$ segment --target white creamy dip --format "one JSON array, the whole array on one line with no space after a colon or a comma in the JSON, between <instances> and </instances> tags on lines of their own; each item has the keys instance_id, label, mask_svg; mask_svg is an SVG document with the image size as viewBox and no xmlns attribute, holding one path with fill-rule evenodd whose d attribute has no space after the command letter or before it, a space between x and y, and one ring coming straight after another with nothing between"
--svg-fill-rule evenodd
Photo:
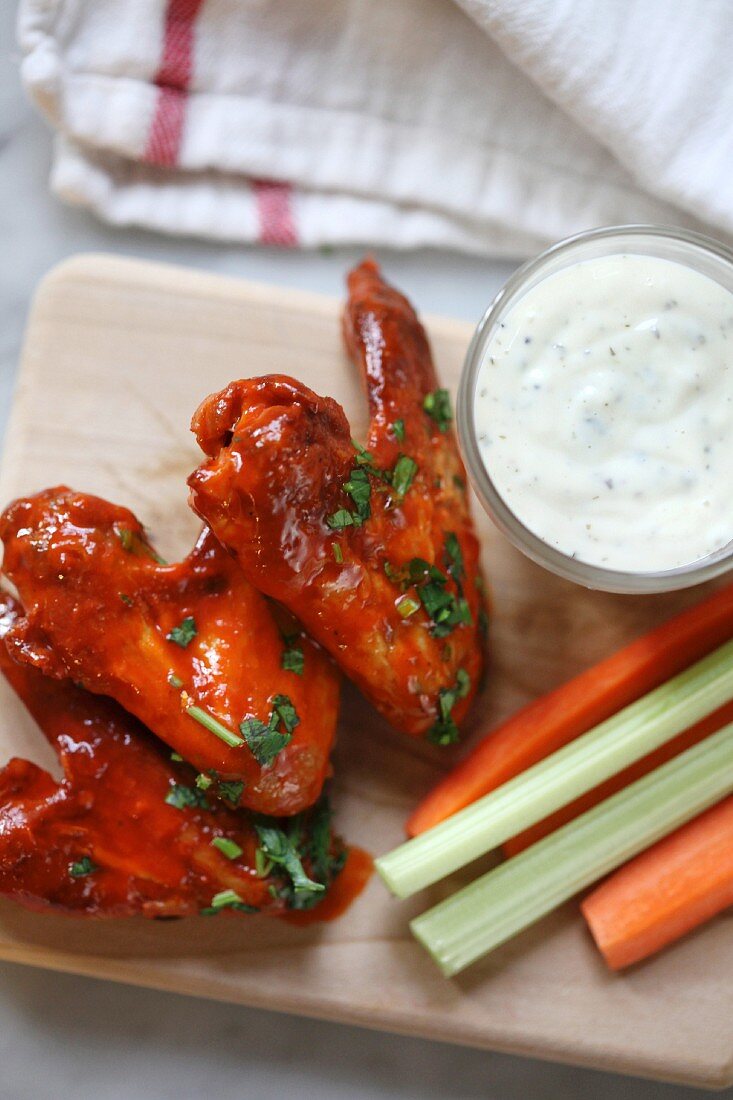
<instances>
[{"instance_id":1,"label":"white creamy dip","mask_svg":"<svg viewBox=\"0 0 733 1100\"><path fill-rule=\"evenodd\" d=\"M499 494L518 519L543 541L574 558L603 568L633 573L654 572L689 565L733 541L733 295L716 281L674 261L630 253L580 261L543 279L512 305L487 344L476 380L474 419L480 455Z\"/></svg>"}]
</instances>

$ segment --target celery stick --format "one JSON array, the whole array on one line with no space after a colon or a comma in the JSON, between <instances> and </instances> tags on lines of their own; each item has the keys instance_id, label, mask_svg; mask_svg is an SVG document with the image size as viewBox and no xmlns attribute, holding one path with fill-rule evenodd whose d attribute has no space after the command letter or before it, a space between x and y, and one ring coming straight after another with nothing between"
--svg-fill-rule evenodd
<instances>
[{"instance_id":1,"label":"celery stick","mask_svg":"<svg viewBox=\"0 0 733 1100\"><path fill-rule=\"evenodd\" d=\"M733 727L732 723L485 875L411 922L411 931L433 957L446 976L452 976L533 923L579 892L733 791Z\"/></svg>"},{"instance_id":2,"label":"celery stick","mask_svg":"<svg viewBox=\"0 0 733 1100\"><path fill-rule=\"evenodd\" d=\"M733 698L733 639L669 681L481 799L431 829L376 860L377 870L391 891L403 898L433 883L506 841L644 756Z\"/></svg>"}]
</instances>

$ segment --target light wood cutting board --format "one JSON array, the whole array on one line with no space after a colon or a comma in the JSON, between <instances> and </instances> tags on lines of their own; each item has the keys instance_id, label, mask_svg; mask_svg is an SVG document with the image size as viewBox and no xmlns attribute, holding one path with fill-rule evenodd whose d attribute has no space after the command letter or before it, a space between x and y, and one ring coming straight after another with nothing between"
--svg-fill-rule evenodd
<instances>
[{"instance_id":1,"label":"light wood cutting board","mask_svg":"<svg viewBox=\"0 0 733 1100\"><path fill-rule=\"evenodd\" d=\"M400 904L374 879L352 909L335 923L302 929L267 919L91 922L30 914L8 903L0 904L0 957L14 961L476 1046L716 1087L733 1081L733 924L722 917L672 950L621 977L607 973L572 903L453 981L445 981L408 933L407 919L445 893L446 885ZM168 267L93 255L64 262L43 281L33 306L0 478L0 502L61 482L131 507L149 528L168 559L189 549L198 525L186 506L185 478L199 459L187 422L201 398L235 377L278 371L296 376L343 403L358 437L367 419L354 372L341 351L337 301ZM514 551L475 508L493 593L490 676L473 713L473 730L487 728L516 708L704 594L700 590L666 597L634 598L591 593L550 576ZM345 838L378 854L398 843L407 812L447 765L448 756L391 732L354 690L346 689L335 765L337 822ZM15 754L54 764L37 731L4 684L0 689L0 760ZM436 318L428 323L440 376L454 392L471 328Z\"/></svg>"}]
</instances>

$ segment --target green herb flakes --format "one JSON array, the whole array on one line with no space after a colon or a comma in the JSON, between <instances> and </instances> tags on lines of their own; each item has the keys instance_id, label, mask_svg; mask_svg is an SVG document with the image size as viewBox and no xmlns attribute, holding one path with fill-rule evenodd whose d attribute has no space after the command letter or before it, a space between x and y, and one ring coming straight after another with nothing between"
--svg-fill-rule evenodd
<instances>
[{"instance_id":1,"label":"green herb flakes","mask_svg":"<svg viewBox=\"0 0 733 1100\"><path fill-rule=\"evenodd\" d=\"M199 773L196 778L195 783L197 788L202 791L208 790L212 785L213 781L211 777L202 773Z\"/></svg>"},{"instance_id":2,"label":"green herb flakes","mask_svg":"<svg viewBox=\"0 0 733 1100\"><path fill-rule=\"evenodd\" d=\"M212 715L199 706L193 705L185 707L185 712L193 719L216 736L230 747L238 747L244 743L241 737L240 737L221 723Z\"/></svg>"},{"instance_id":3,"label":"green herb flakes","mask_svg":"<svg viewBox=\"0 0 733 1100\"><path fill-rule=\"evenodd\" d=\"M410 487L418 469L417 463L411 457L404 455L400 455L392 471L391 478L393 488L396 494L401 498L405 496Z\"/></svg>"},{"instance_id":4,"label":"green herb flakes","mask_svg":"<svg viewBox=\"0 0 733 1100\"><path fill-rule=\"evenodd\" d=\"M328 526L335 530L339 530L351 526L355 524L354 518L350 512L345 509L340 509L327 517L326 522Z\"/></svg>"},{"instance_id":5,"label":"green herb flakes","mask_svg":"<svg viewBox=\"0 0 733 1100\"><path fill-rule=\"evenodd\" d=\"M167 635L167 639L182 648L186 648L197 634L197 630L194 618L191 615L182 620L180 624L172 629Z\"/></svg>"},{"instance_id":6,"label":"green herb flakes","mask_svg":"<svg viewBox=\"0 0 733 1100\"><path fill-rule=\"evenodd\" d=\"M232 888L218 893L211 900L210 906L200 911L201 915L215 915L225 909L231 909L242 912L251 913L259 912L257 908L243 902L240 896Z\"/></svg>"},{"instance_id":7,"label":"green herb flakes","mask_svg":"<svg viewBox=\"0 0 733 1100\"><path fill-rule=\"evenodd\" d=\"M441 432L447 432L453 418L450 396L448 390L440 388L424 396L423 409L433 420Z\"/></svg>"},{"instance_id":8,"label":"green herb flakes","mask_svg":"<svg viewBox=\"0 0 733 1100\"><path fill-rule=\"evenodd\" d=\"M396 602L396 607L399 614L403 619L407 619L420 609L420 603L408 595L402 595Z\"/></svg>"},{"instance_id":9,"label":"green herb flakes","mask_svg":"<svg viewBox=\"0 0 733 1100\"><path fill-rule=\"evenodd\" d=\"M271 765L279 753L291 741L291 734L278 732L254 716L244 720L240 725L240 730L252 754L260 765L264 767Z\"/></svg>"},{"instance_id":10,"label":"green herb flakes","mask_svg":"<svg viewBox=\"0 0 733 1100\"><path fill-rule=\"evenodd\" d=\"M392 424L392 429L395 439L399 442L403 442L405 438L405 424L403 419L398 419Z\"/></svg>"},{"instance_id":11,"label":"green herb flakes","mask_svg":"<svg viewBox=\"0 0 733 1100\"><path fill-rule=\"evenodd\" d=\"M285 671L289 671L301 676L303 675L304 667L304 653L300 641L300 635L296 633L284 637L285 646L281 656L281 668Z\"/></svg>"},{"instance_id":12,"label":"green herb flakes","mask_svg":"<svg viewBox=\"0 0 733 1100\"><path fill-rule=\"evenodd\" d=\"M237 806L244 788L244 783L240 781L219 781L218 788L218 792L219 796L232 804L232 805Z\"/></svg>"},{"instance_id":13,"label":"green herb flakes","mask_svg":"<svg viewBox=\"0 0 733 1100\"><path fill-rule=\"evenodd\" d=\"M357 466L351 470L349 479L343 486L344 490L354 502L356 511L352 515L352 521L354 525L359 525L371 516L371 486L367 469Z\"/></svg>"},{"instance_id":14,"label":"green herb flakes","mask_svg":"<svg viewBox=\"0 0 733 1100\"><path fill-rule=\"evenodd\" d=\"M133 547L133 532L129 527L115 526L114 530L121 543L123 549L127 552L131 552Z\"/></svg>"},{"instance_id":15,"label":"green herb flakes","mask_svg":"<svg viewBox=\"0 0 733 1100\"><path fill-rule=\"evenodd\" d=\"M273 727L273 721L276 715L288 733L292 733L300 721L295 708L288 696L282 694L278 694L273 697L272 703L273 707L273 714L270 720L271 727Z\"/></svg>"},{"instance_id":16,"label":"green herb flakes","mask_svg":"<svg viewBox=\"0 0 733 1100\"><path fill-rule=\"evenodd\" d=\"M246 718L240 725L240 730L251 752L260 765L264 767L271 765L281 750L290 742L293 732L300 720L296 710L289 697L278 693L272 700L272 711L267 725L257 717ZM281 725L285 732L279 730Z\"/></svg>"},{"instance_id":17,"label":"green herb flakes","mask_svg":"<svg viewBox=\"0 0 733 1100\"><path fill-rule=\"evenodd\" d=\"M443 746L456 743L459 739L459 732L451 713L457 701L467 696L470 690L470 677L464 669L459 669L456 674L456 681L453 687L441 689L438 695L438 717L432 728L428 731L427 738L433 743Z\"/></svg>"},{"instance_id":18,"label":"green herb flakes","mask_svg":"<svg viewBox=\"0 0 733 1100\"><path fill-rule=\"evenodd\" d=\"M295 894L311 896L325 892L325 886L309 878L305 871L293 836L263 820L255 823L255 828L263 855L271 865L281 868L290 880Z\"/></svg>"},{"instance_id":19,"label":"green herb flakes","mask_svg":"<svg viewBox=\"0 0 733 1100\"><path fill-rule=\"evenodd\" d=\"M332 544L332 551L334 559L338 564L343 564L343 554L341 546L337 541Z\"/></svg>"},{"instance_id":20,"label":"green herb flakes","mask_svg":"<svg viewBox=\"0 0 733 1100\"><path fill-rule=\"evenodd\" d=\"M197 808L204 809L208 809L209 805L203 791L183 785L174 783L170 787L165 798L166 803L178 809Z\"/></svg>"},{"instance_id":21,"label":"green herb flakes","mask_svg":"<svg viewBox=\"0 0 733 1100\"><path fill-rule=\"evenodd\" d=\"M455 581L459 583L465 575L465 569L461 547L457 537L454 532L449 532L446 536L444 545L446 558L446 562L448 571Z\"/></svg>"},{"instance_id":22,"label":"green herb flakes","mask_svg":"<svg viewBox=\"0 0 733 1100\"><path fill-rule=\"evenodd\" d=\"M99 870L98 866L94 864L90 857L85 855L77 861L72 862L69 866L69 875L73 878L80 878L91 874Z\"/></svg>"},{"instance_id":23,"label":"green herb flakes","mask_svg":"<svg viewBox=\"0 0 733 1100\"><path fill-rule=\"evenodd\" d=\"M221 836L212 838L211 845L219 850L227 859L232 860L236 859L242 856L243 850L237 843L229 838Z\"/></svg>"}]
</instances>

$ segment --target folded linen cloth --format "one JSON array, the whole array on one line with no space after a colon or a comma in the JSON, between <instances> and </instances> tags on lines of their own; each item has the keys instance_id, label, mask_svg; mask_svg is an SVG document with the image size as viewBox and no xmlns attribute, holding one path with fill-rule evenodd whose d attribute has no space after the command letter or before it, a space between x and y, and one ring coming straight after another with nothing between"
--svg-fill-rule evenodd
<instances>
[{"instance_id":1,"label":"folded linen cloth","mask_svg":"<svg viewBox=\"0 0 733 1100\"><path fill-rule=\"evenodd\" d=\"M727 0L550 0L184 0L20 0L19 31L25 87L56 129L52 187L61 198L88 207L112 223L215 238L296 246L357 243L398 247L441 246L482 254L521 256L558 237L599 224L647 220L733 233L733 189L726 170L733 166L733 27Z\"/></svg>"}]
</instances>

